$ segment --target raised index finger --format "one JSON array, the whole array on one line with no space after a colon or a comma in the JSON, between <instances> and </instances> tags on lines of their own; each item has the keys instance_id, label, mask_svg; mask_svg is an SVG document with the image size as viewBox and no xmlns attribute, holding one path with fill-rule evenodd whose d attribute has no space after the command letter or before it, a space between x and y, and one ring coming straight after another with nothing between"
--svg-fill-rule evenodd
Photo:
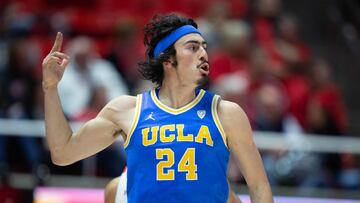
<instances>
[{"instance_id":1,"label":"raised index finger","mask_svg":"<svg viewBox=\"0 0 360 203\"><path fill-rule=\"evenodd\" d=\"M53 46L50 52L51 53L55 52L56 51L60 51L61 49L63 38L63 36L61 32L57 32L56 38Z\"/></svg>"}]
</instances>

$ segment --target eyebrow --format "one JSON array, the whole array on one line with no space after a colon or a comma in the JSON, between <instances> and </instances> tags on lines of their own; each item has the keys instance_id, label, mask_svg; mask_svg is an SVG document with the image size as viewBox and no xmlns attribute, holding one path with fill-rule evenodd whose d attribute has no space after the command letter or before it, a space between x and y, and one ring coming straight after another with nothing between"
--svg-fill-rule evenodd
<instances>
[{"instance_id":1,"label":"eyebrow","mask_svg":"<svg viewBox=\"0 0 360 203\"><path fill-rule=\"evenodd\" d=\"M189 40L184 43L182 44L185 45L191 43L199 44L203 45L207 45L207 42L205 41L199 42L201 41L195 40Z\"/></svg>"}]
</instances>

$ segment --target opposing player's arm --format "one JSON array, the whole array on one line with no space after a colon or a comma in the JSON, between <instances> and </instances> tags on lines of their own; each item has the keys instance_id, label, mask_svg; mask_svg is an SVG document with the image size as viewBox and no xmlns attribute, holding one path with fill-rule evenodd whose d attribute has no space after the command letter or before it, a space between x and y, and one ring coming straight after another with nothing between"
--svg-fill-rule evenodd
<instances>
[{"instance_id":1,"label":"opposing player's arm","mask_svg":"<svg viewBox=\"0 0 360 203\"><path fill-rule=\"evenodd\" d=\"M244 112L237 104L226 101L220 101L218 108L219 117L225 132L230 150L236 160L249 188L251 200L254 203L271 203L273 202L271 190L264 169L260 155L253 141L252 132L248 119Z\"/></svg>"}]
</instances>

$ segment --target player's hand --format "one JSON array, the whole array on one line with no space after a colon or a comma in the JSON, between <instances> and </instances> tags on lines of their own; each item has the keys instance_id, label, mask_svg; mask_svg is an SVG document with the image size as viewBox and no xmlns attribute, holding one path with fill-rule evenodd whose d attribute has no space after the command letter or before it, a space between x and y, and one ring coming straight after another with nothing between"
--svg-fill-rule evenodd
<instances>
[{"instance_id":1,"label":"player's hand","mask_svg":"<svg viewBox=\"0 0 360 203\"><path fill-rule=\"evenodd\" d=\"M69 62L70 57L67 55L61 52L62 43L63 41L63 37L62 33L58 32L53 46L50 52L44 59L42 64L43 72L43 88L45 89L57 87L57 85L61 79L63 75L65 69Z\"/></svg>"}]
</instances>

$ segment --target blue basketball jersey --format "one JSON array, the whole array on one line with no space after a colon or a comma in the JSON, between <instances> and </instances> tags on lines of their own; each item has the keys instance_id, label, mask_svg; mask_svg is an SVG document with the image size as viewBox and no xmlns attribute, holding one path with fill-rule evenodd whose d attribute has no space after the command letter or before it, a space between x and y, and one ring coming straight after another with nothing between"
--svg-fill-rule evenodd
<instances>
[{"instance_id":1,"label":"blue basketball jersey","mask_svg":"<svg viewBox=\"0 0 360 203\"><path fill-rule=\"evenodd\" d=\"M195 99L184 107L177 109L170 108L162 103L158 98L158 89L154 89L137 96L136 111L134 121L124 145L127 155L128 174L127 179L127 188L128 202L163 202L196 203L227 202L229 191L226 176L227 166L229 158L229 151L226 142L226 138L217 114L217 107L220 97L202 89L197 89Z\"/></svg>"}]
</instances>

